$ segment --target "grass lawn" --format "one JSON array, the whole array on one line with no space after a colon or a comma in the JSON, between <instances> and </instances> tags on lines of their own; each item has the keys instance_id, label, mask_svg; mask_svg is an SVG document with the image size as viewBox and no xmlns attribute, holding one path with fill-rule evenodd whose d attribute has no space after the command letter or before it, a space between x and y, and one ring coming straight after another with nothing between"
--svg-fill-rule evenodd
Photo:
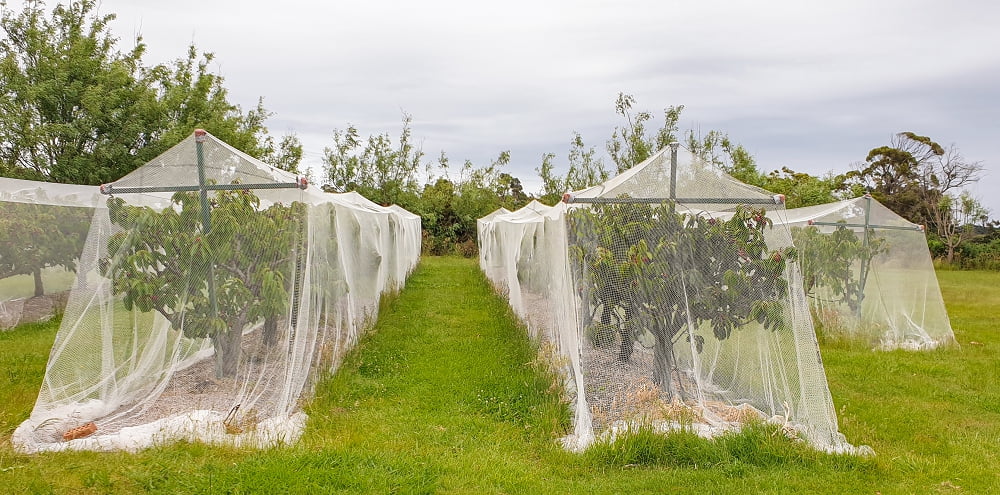
<instances>
[{"instance_id":1,"label":"grass lawn","mask_svg":"<svg viewBox=\"0 0 1000 495\"><path fill-rule=\"evenodd\" d=\"M877 353L849 346L829 345L821 349L843 432L852 443L872 445L878 455L872 459L825 455L789 442L763 427L711 442L680 434L667 437L642 435L577 456L559 449L555 441L569 423L566 409L553 392L553 378L531 364L537 355L505 306L489 289L474 260L425 257L400 296L384 304L375 330L364 339L336 374L319 383L315 399L305 406L310 418L304 438L293 447L264 451L241 450L186 444L157 447L137 454L80 452L27 456L14 453L9 442L13 429L30 413L56 329L52 324L0 332L0 493L651 493L1000 493L1000 337L1000 273L939 272L939 278L961 348L919 353L900 351Z\"/></svg>"}]
</instances>

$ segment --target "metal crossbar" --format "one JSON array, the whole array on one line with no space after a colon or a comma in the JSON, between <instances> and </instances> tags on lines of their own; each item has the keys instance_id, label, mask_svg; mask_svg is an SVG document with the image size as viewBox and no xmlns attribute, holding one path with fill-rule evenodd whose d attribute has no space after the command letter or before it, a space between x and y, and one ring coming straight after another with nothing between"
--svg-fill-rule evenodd
<instances>
[{"instance_id":1,"label":"metal crossbar","mask_svg":"<svg viewBox=\"0 0 1000 495\"><path fill-rule=\"evenodd\" d=\"M781 204L783 200L776 198L725 198L717 197L713 198L709 197L703 198L673 198L669 197L659 198L603 198L599 197L591 198L579 198L570 196L565 202L570 203L593 204L657 204L669 202L673 202L681 204Z\"/></svg>"},{"instance_id":2,"label":"metal crossbar","mask_svg":"<svg viewBox=\"0 0 1000 495\"><path fill-rule=\"evenodd\" d=\"M868 225L860 224L852 224L840 222L819 222L811 221L808 225L821 226L848 227L855 228L877 229L884 230L922 231L924 231L923 226L894 226L876 225L872 224Z\"/></svg>"},{"instance_id":3,"label":"metal crossbar","mask_svg":"<svg viewBox=\"0 0 1000 495\"><path fill-rule=\"evenodd\" d=\"M180 192L199 191L203 190L208 191L224 191L258 189L279 189L302 188L302 184L298 181L293 183L272 183L250 184L213 184L182 186L156 186L134 187L117 187L112 184L106 184L101 186L101 192L107 195L137 193L162 192Z\"/></svg>"}]
</instances>

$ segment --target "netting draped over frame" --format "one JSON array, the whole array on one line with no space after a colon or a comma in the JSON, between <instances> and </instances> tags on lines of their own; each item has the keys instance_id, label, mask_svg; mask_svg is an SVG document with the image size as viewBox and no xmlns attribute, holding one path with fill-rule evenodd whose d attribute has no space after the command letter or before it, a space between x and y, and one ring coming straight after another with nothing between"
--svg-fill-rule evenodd
<instances>
[{"instance_id":1,"label":"netting draped over frame","mask_svg":"<svg viewBox=\"0 0 1000 495\"><path fill-rule=\"evenodd\" d=\"M75 277L76 264L91 223L94 208L103 204L104 200L97 187L59 184L4 178L0 178L0 331L24 323L42 321L52 317L61 310Z\"/></svg>"},{"instance_id":2,"label":"netting draped over frame","mask_svg":"<svg viewBox=\"0 0 1000 495\"><path fill-rule=\"evenodd\" d=\"M532 335L556 355L574 411L574 433L563 440L570 449L585 449L597 436L610 435L643 424L664 430L688 425L707 437L753 420L777 422L819 448L834 451L854 451L840 434L788 228L770 223L782 206L780 197L739 182L701 162L683 149L672 174L669 148L599 186L567 195L567 202L550 207L534 203L511 213L497 211L479 222L480 265L490 280L507 295L512 308L527 324Z\"/></svg>"},{"instance_id":3,"label":"netting draped over frame","mask_svg":"<svg viewBox=\"0 0 1000 495\"><path fill-rule=\"evenodd\" d=\"M925 235L921 227L911 223L869 196L839 202L784 211L774 220L790 227L802 263L806 293L817 318L826 333L863 341L879 349L926 349L957 344L941 295Z\"/></svg>"},{"instance_id":4,"label":"netting draped over frame","mask_svg":"<svg viewBox=\"0 0 1000 495\"><path fill-rule=\"evenodd\" d=\"M321 373L335 368L375 315L381 294L399 287L419 260L420 218L396 207L381 207L355 194L325 194L313 188L296 188L297 177L267 165L208 135L189 137L154 160L110 185L93 215L66 310L47 365L44 381L31 416L14 431L13 444L23 452L71 449L132 450L179 439L262 447L296 440L306 420L300 408ZM204 179L199 180L199 159L203 164Z\"/></svg>"}]
</instances>

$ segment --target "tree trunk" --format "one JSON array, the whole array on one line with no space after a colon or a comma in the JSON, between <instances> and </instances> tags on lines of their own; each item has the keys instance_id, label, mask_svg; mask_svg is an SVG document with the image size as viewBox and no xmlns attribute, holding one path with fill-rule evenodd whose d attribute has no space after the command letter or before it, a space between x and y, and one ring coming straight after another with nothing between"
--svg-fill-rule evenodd
<instances>
[{"instance_id":1,"label":"tree trunk","mask_svg":"<svg viewBox=\"0 0 1000 495\"><path fill-rule=\"evenodd\" d=\"M655 336L654 355L654 381L661 389L667 393L668 399L674 399L675 392L671 378L671 372L674 366L671 340L662 332L657 332Z\"/></svg>"},{"instance_id":2,"label":"tree trunk","mask_svg":"<svg viewBox=\"0 0 1000 495\"><path fill-rule=\"evenodd\" d=\"M213 343L216 361L215 372L216 378L230 378L236 376L237 371L241 357L241 348L243 324L237 326L231 326L224 334L213 336Z\"/></svg>"},{"instance_id":3,"label":"tree trunk","mask_svg":"<svg viewBox=\"0 0 1000 495\"><path fill-rule=\"evenodd\" d=\"M41 268L36 268L33 270L34 284L34 296L37 297L44 295L44 290L43 283L41 275Z\"/></svg>"},{"instance_id":4,"label":"tree trunk","mask_svg":"<svg viewBox=\"0 0 1000 495\"><path fill-rule=\"evenodd\" d=\"M629 362L634 349L634 333L633 328L635 324L631 310L626 308L624 321L619 322L620 347L619 361L623 363Z\"/></svg>"},{"instance_id":5,"label":"tree trunk","mask_svg":"<svg viewBox=\"0 0 1000 495\"><path fill-rule=\"evenodd\" d=\"M263 343L267 346L271 346L277 342L278 332L277 328L278 326L277 317L266 317L263 326L263 336L262 334Z\"/></svg>"},{"instance_id":6,"label":"tree trunk","mask_svg":"<svg viewBox=\"0 0 1000 495\"><path fill-rule=\"evenodd\" d=\"M673 338L680 329L674 328L670 328L660 323L653 325L655 339L654 348L654 381L661 389L667 393L668 399L672 400L677 392L674 388L671 376L676 364L673 349Z\"/></svg>"}]
</instances>

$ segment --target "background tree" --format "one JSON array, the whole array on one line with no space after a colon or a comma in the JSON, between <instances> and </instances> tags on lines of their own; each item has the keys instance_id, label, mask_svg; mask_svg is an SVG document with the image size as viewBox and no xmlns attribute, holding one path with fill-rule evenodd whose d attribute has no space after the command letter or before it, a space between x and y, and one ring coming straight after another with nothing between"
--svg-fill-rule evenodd
<instances>
[{"instance_id":1,"label":"background tree","mask_svg":"<svg viewBox=\"0 0 1000 495\"><path fill-rule=\"evenodd\" d=\"M0 23L5 35L0 41L0 172L8 176L67 183L96 184L114 181L183 139L196 128L204 128L231 145L255 157L279 160L278 166L296 168L302 153L296 154L297 137L287 136L275 145L264 124L270 114L259 99L257 106L245 113L229 100L222 78L207 69L214 57L209 53L201 54L191 45L186 56L171 63L148 68L141 61L147 47L139 36L132 50L118 51L117 41L108 28L115 15L97 15L97 0L84 0L57 5L48 17L42 1L28 0L20 13L3 8Z\"/></svg>"},{"instance_id":2,"label":"background tree","mask_svg":"<svg viewBox=\"0 0 1000 495\"><path fill-rule=\"evenodd\" d=\"M646 111L641 111L633 115L631 110L636 101L632 95L619 93L616 103L616 112L626 120L626 125L614 128L611 139L607 142L607 150L617 169L616 173L621 173L643 161L657 151L677 140L678 123L683 106L671 106L666 108L664 114L664 124L651 136L646 129L646 123L652 119L652 115Z\"/></svg>"},{"instance_id":3,"label":"background tree","mask_svg":"<svg viewBox=\"0 0 1000 495\"><path fill-rule=\"evenodd\" d=\"M120 197L108 200L110 220L123 229L108 240L108 256L100 264L103 275L111 279L115 294L122 294L125 309L145 312L156 311L188 337L211 338L215 352L217 377L234 377L241 357L242 332L250 323L273 321L288 311L294 264L304 231L304 205L297 203L289 205L275 204L261 211L258 197L247 191L226 191L216 194L210 215L211 229L206 233L202 227L200 201L196 192L177 192L172 199L175 207L157 211L150 208L127 205ZM209 275L214 276L215 300L214 307L208 289ZM264 341L274 341L275 335L264 334Z\"/></svg>"},{"instance_id":4,"label":"background tree","mask_svg":"<svg viewBox=\"0 0 1000 495\"><path fill-rule=\"evenodd\" d=\"M143 153L150 158L158 155L190 135L193 129L199 128L204 129L231 146L277 167L297 173L302 156L302 144L294 134L285 134L276 145L266 126L266 122L273 114L264 107L263 98L259 98L256 106L245 113L240 106L231 102L222 76L208 70L215 56L211 53L200 53L194 45L190 45L185 57L151 68L150 73L154 77L160 108L165 117L157 134L157 141Z\"/></svg>"},{"instance_id":5,"label":"background tree","mask_svg":"<svg viewBox=\"0 0 1000 495\"><path fill-rule=\"evenodd\" d=\"M82 0L54 7L49 19L41 1L28 0L19 14L3 8L0 23L6 35L0 42L0 164L5 174L59 182L98 184L116 179L143 163L142 150L155 140L163 115L141 60L145 47L140 38L133 49L123 53L115 50L116 40L108 29L114 15L98 16L95 11L96 0Z\"/></svg>"},{"instance_id":6,"label":"background tree","mask_svg":"<svg viewBox=\"0 0 1000 495\"><path fill-rule=\"evenodd\" d=\"M42 296L45 292L42 275L44 269L50 267L62 267L70 271L75 271L91 222L92 210L85 208L65 207L11 202L0 202L0 279L16 275L31 275L34 280L34 296Z\"/></svg>"},{"instance_id":7,"label":"background tree","mask_svg":"<svg viewBox=\"0 0 1000 495\"><path fill-rule=\"evenodd\" d=\"M569 190L566 186L565 178L556 173L554 163L556 156L554 153L544 153L542 157L542 161L539 167L535 169L542 183L542 189L538 198L540 202L549 205L554 205L561 200L563 194Z\"/></svg>"},{"instance_id":8,"label":"background tree","mask_svg":"<svg viewBox=\"0 0 1000 495\"><path fill-rule=\"evenodd\" d=\"M892 210L914 223L928 225L933 233L945 243L947 262L953 261L955 250L964 242L975 235L975 228L964 228L962 222L982 217L981 205L969 196L956 196L957 192L969 184L978 181L983 170L982 162L971 162L965 159L954 145L945 148L928 137L909 132L902 132L893 136L889 145L871 149L865 162L846 174L848 179L872 190L872 195Z\"/></svg>"},{"instance_id":9,"label":"background tree","mask_svg":"<svg viewBox=\"0 0 1000 495\"><path fill-rule=\"evenodd\" d=\"M607 180L610 174L605 168L603 160L596 155L596 151L593 147L587 148L579 132L573 132L568 155L568 168L564 177L556 174L554 163L555 155L550 153L544 154L542 158L542 164L535 169L542 181L543 190L538 200L544 204L553 205L560 201L564 192L579 190L599 184Z\"/></svg>"},{"instance_id":10,"label":"background tree","mask_svg":"<svg viewBox=\"0 0 1000 495\"><path fill-rule=\"evenodd\" d=\"M279 142L275 145L272 138L268 136L265 141L265 152L261 160L283 170L301 175L310 175L309 170L304 173L299 168L303 155L303 146L297 135L290 133L282 136Z\"/></svg>"},{"instance_id":11,"label":"background tree","mask_svg":"<svg viewBox=\"0 0 1000 495\"><path fill-rule=\"evenodd\" d=\"M324 171L325 189L335 192L356 191L374 202L385 205L396 204L406 207L414 203L419 193L418 173L421 169L421 162L424 156L422 150L412 142L411 115L403 114L403 125L397 145L387 133L373 135L363 141L354 125L344 131L334 130L334 146L324 149Z\"/></svg>"},{"instance_id":12,"label":"background tree","mask_svg":"<svg viewBox=\"0 0 1000 495\"><path fill-rule=\"evenodd\" d=\"M936 236L943 244L945 249L944 258L949 265L954 262L956 252L967 241L986 235L989 218L989 211L981 205L981 203L966 192L962 192L958 197L951 195L943 195L935 212L936 220Z\"/></svg>"}]
</instances>

